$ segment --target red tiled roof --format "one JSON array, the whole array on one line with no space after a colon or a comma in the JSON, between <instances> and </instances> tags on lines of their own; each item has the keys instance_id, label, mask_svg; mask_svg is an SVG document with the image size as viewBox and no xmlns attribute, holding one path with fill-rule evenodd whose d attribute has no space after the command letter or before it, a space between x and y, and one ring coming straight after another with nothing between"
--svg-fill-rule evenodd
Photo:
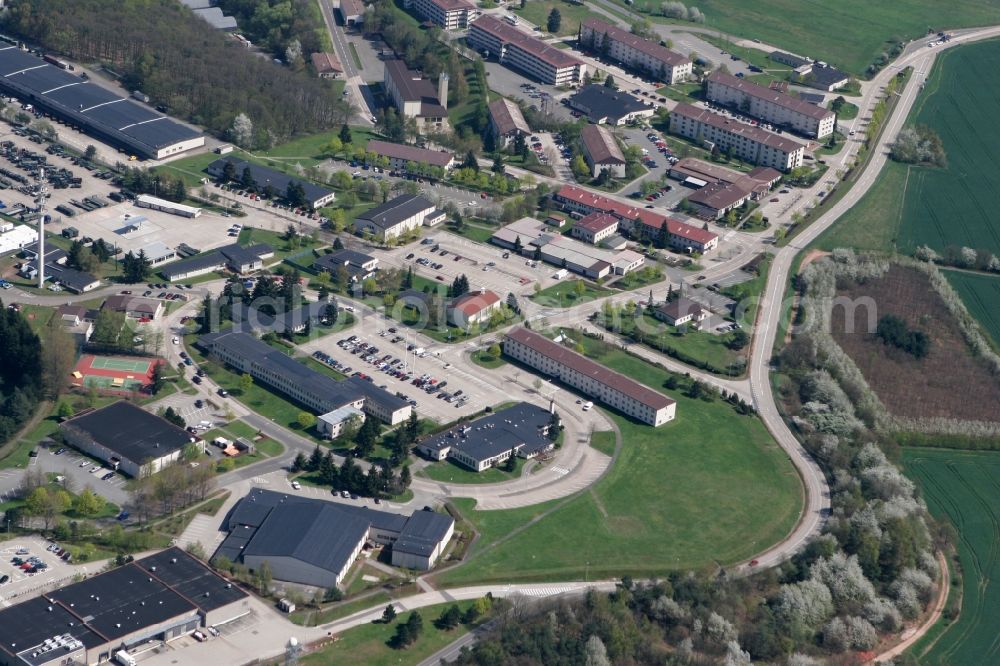
<instances>
[{"instance_id":1,"label":"red tiled roof","mask_svg":"<svg viewBox=\"0 0 1000 666\"><path fill-rule=\"evenodd\" d=\"M627 204L594 193L575 186L564 185L556 195L560 198L586 206L592 209L611 213L622 219L637 220L648 226L659 230L666 221L669 233L703 245L717 239L717 235L711 232L659 214L647 209L633 207Z\"/></svg>"},{"instance_id":2,"label":"red tiled roof","mask_svg":"<svg viewBox=\"0 0 1000 666\"><path fill-rule=\"evenodd\" d=\"M581 131L581 139L586 151L591 157L592 161L598 164L614 163L625 164L625 158L613 134L605 127L599 125L587 124Z\"/></svg>"},{"instance_id":3,"label":"red tiled roof","mask_svg":"<svg viewBox=\"0 0 1000 666\"><path fill-rule=\"evenodd\" d=\"M513 44L522 50L557 68L563 68L583 65L582 61L569 55L564 51L551 46L505 23L491 15L484 15L472 22L471 27L480 29L490 34L503 43Z\"/></svg>"},{"instance_id":4,"label":"red tiled roof","mask_svg":"<svg viewBox=\"0 0 1000 666\"><path fill-rule=\"evenodd\" d=\"M742 135L756 142L787 153L792 153L800 149L804 149L804 145L754 126L736 121L710 111L685 103L678 103L670 113L690 118L734 134Z\"/></svg>"},{"instance_id":5,"label":"red tiled roof","mask_svg":"<svg viewBox=\"0 0 1000 666\"><path fill-rule=\"evenodd\" d=\"M467 318L475 315L497 303L501 300L499 295L492 291L487 290L465 294L451 301L450 308L461 311Z\"/></svg>"},{"instance_id":6,"label":"red tiled roof","mask_svg":"<svg viewBox=\"0 0 1000 666\"><path fill-rule=\"evenodd\" d=\"M431 165L445 167L453 161L453 156L447 152L424 149L414 146L393 143L377 140L372 140L367 144L366 151L375 153L378 155L420 163L423 162Z\"/></svg>"},{"instance_id":7,"label":"red tiled roof","mask_svg":"<svg viewBox=\"0 0 1000 666\"><path fill-rule=\"evenodd\" d=\"M617 372L611 370L539 334L522 327L517 327L507 332L506 337L525 345L539 353L583 375L591 378L655 410L662 409L674 405L675 401Z\"/></svg>"},{"instance_id":8,"label":"red tiled roof","mask_svg":"<svg viewBox=\"0 0 1000 666\"><path fill-rule=\"evenodd\" d=\"M587 215L575 223L574 227L584 229L594 234L602 232L610 227L618 224L618 218L610 214L602 212L594 212Z\"/></svg>"},{"instance_id":9,"label":"red tiled roof","mask_svg":"<svg viewBox=\"0 0 1000 666\"><path fill-rule=\"evenodd\" d=\"M745 80L715 69L708 77L708 82L715 82L740 91L750 96L777 104L792 111L806 115L818 120L834 115L832 111L807 102L799 98Z\"/></svg>"},{"instance_id":10,"label":"red tiled roof","mask_svg":"<svg viewBox=\"0 0 1000 666\"><path fill-rule=\"evenodd\" d=\"M595 17L589 17L583 22L583 26L608 35L610 39L620 42L672 67L682 66L691 62L688 58L653 41L639 37L629 32Z\"/></svg>"},{"instance_id":11,"label":"red tiled roof","mask_svg":"<svg viewBox=\"0 0 1000 666\"><path fill-rule=\"evenodd\" d=\"M334 72L343 73L343 68L335 55L336 54L315 52L311 56L312 64L318 73Z\"/></svg>"},{"instance_id":12,"label":"red tiled roof","mask_svg":"<svg viewBox=\"0 0 1000 666\"><path fill-rule=\"evenodd\" d=\"M466 0L431 0L431 2L443 11L466 10L474 10L476 6Z\"/></svg>"}]
</instances>

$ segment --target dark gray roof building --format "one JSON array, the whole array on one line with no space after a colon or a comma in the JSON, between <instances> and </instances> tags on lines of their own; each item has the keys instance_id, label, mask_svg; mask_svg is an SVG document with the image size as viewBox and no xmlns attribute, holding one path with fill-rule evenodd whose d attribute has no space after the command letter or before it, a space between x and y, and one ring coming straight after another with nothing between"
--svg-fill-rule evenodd
<instances>
[{"instance_id":1,"label":"dark gray roof building","mask_svg":"<svg viewBox=\"0 0 1000 666\"><path fill-rule=\"evenodd\" d=\"M257 191L262 191L268 186L272 186L279 196L284 196L290 183L297 183L302 186L307 202L314 208L318 208L336 199L334 191L305 180L250 162L233 157L225 157L214 161L206 168L206 172L217 178L224 178L226 163L233 163L235 178L239 180L248 168L256 186Z\"/></svg>"},{"instance_id":2,"label":"dark gray roof building","mask_svg":"<svg viewBox=\"0 0 1000 666\"><path fill-rule=\"evenodd\" d=\"M482 417L471 422L462 423L444 432L433 436L419 443L417 448L427 456L437 460L451 459L476 471L481 471L514 455L529 458L551 449L554 445L548 435L552 420L552 413L542 407L525 402L521 402L502 410Z\"/></svg>"},{"instance_id":3,"label":"dark gray roof building","mask_svg":"<svg viewBox=\"0 0 1000 666\"><path fill-rule=\"evenodd\" d=\"M324 587L340 584L367 540L393 548L393 565L430 569L453 533L454 520L449 516L428 511L419 511L410 516L255 488L237 504L227 520L228 535L216 552L216 556L224 556L235 562L242 562L253 570L267 560L276 579Z\"/></svg>"},{"instance_id":4,"label":"dark gray roof building","mask_svg":"<svg viewBox=\"0 0 1000 666\"><path fill-rule=\"evenodd\" d=\"M633 117L640 115L646 116L654 114L654 108L644 103L639 99L625 92L607 87L603 85L593 84L583 87L569 99L569 103L572 108L586 115L590 121L597 124L606 123L614 125L618 125Z\"/></svg>"},{"instance_id":5,"label":"dark gray roof building","mask_svg":"<svg viewBox=\"0 0 1000 666\"><path fill-rule=\"evenodd\" d=\"M134 155L152 159L159 159L204 145L204 137L201 132L179 123L144 105L136 103L14 46L0 41L0 91L33 105L57 118L82 129L86 133Z\"/></svg>"},{"instance_id":6,"label":"dark gray roof building","mask_svg":"<svg viewBox=\"0 0 1000 666\"><path fill-rule=\"evenodd\" d=\"M344 406L352 406L383 421L395 425L408 418L412 409L408 402L364 380L353 378L338 381L327 375L316 371L240 329L233 329L202 335L196 344L208 353L240 371L248 373L256 379L275 388L319 414L324 414Z\"/></svg>"},{"instance_id":7,"label":"dark gray roof building","mask_svg":"<svg viewBox=\"0 0 1000 666\"><path fill-rule=\"evenodd\" d=\"M251 272L262 268L264 260L274 256L274 249L266 244L256 244L245 247L236 243L213 250L179 261L173 262L160 271L167 280L178 280L205 274L214 271L227 269L240 274Z\"/></svg>"},{"instance_id":8,"label":"dark gray roof building","mask_svg":"<svg viewBox=\"0 0 1000 666\"><path fill-rule=\"evenodd\" d=\"M249 613L248 595L179 548L171 547L161 552L55 590L25 602L0 610L0 663L42 665L72 663L91 664L106 660L113 651L153 640L165 640L202 628L221 624Z\"/></svg>"},{"instance_id":9,"label":"dark gray roof building","mask_svg":"<svg viewBox=\"0 0 1000 666\"><path fill-rule=\"evenodd\" d=\"M164 419L141 408L126 400L121 400L105 407L87 412L63 422L60 427L68 443L102 460L118 466L122 471L134 477L146 476L179 459L182 449L195 440L188 432Z\"/></svg>"}]
</instances>

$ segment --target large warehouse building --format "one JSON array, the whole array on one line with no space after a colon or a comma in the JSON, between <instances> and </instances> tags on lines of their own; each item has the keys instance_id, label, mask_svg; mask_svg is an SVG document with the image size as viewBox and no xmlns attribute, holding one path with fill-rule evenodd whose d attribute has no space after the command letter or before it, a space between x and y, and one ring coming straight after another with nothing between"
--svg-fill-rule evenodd
<instances>
[{"instance_id":1,"label":"large warehouse building","mask_svg":"<svg viewBox=\"0 0 1000 666\"><path fill-rule=\"evenodd\" d=\"M239 502L228 518L229 534L216 551L215 557L222 556L255 570L267 561L275 579L326 588L340 585L367 541L392 548L391 564L395 566L421 570L429 570L443 552L454 531L454 520L449 516L425 510L416 512L409 516L255 488Z\"/></svg>"},{"instance_id":2,"label":"large warehouse building","mask_svg":"<svg viewBox=\"0 0 1000 666\"><path fill-rule=\"evenodd\" d=\"M135 156L150 159L161 159L205 145L204 136L198 131L175 121L139 103L129 100L14 46L0 43L0 91L66 123L101 141Z\"/></svg>"},{"instance_id":3,"label":"large warehouse building","mask_svg":"<svg viewBox=\"0 0 1000 666\"><path fill-rule=\"evenodd\" d=\"M135 478L148 476L179 460L186 446L198 441L185 430L152 413L148 412L126 400L121 400L102 408L83 413L62 423L60 429L67 443Z\"/></svg>"},{"instance_id":4,"label":"large warehouse building","mask_svg":"<svg viewBox=\"0 0 1000 666\"><path fill-rule=\"evenodd\" d=\"M676 414L676 405L675 401L622 374L611 370L539 334L522 327L517 327L507 332L504 339L503 353L508 356L564 383L644 423L654 426L659 426L674 419Z\"/></svg>"},{"instance_id":5,"label":"large warehouse building","mask_svg":"<svg viewBox=\"0 0 1000 666\"><path fill-rule=\"evenodd\" d=\"M169 641L190 634L197 629L222 625L250 613L249 595L179 548L173 547L161 552L41 595L26 602L0 609L0 663L4 666L46 666L109 663L118 652L151 641Z\"/></svg>"}]
</instances>

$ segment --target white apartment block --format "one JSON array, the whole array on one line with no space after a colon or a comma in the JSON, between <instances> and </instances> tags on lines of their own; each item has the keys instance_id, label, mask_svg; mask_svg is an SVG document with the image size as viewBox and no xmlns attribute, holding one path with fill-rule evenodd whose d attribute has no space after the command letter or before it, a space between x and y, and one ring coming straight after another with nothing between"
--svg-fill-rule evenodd
<instances>
[{"instance_id":1,"label":"white apartment block","mask_svg":"<svg viewBox=\"0 0 1000 666\"><path fill-rule=\"evenodd\" d=\"M580 44L597 52L602 52L604 38L608 38L607 56L629 68L645 72L664 81L667 85L687 80L691 77L693 64L690 59L651 40L645 39L597 18L591 17L581 23Z\"/></svg>"},{"instance_id":2,"label":"white apartment block","mask_svg":"<svg viewBox=\"0 0 1000 666\"><path fill-rule=\"evenodd\" d=\"M670 132L685 137L709 142L745 161L787 172L802 165L805 145L778 135L681 102L670 114Z\"/></svg>"},{"instance_id":3,"label":"white apartment block","mask_svg":"<svg viewBox=\"0 0 1000 666\"><path fill-rule=\"evenodd\" d=\"M656 427L673 420L677 414L675 401L619 373L613 371L522 326L509 330L504 339L504 353L514 359L544 373L621 412L645 423Z\"/></svg>"},{"instance_id":4,"label":"white apartment block","mask_svg":"<svg viewBox=\"0 0 1000 666\"><path fill-rule=\"evenodd\" d=\"M404 4L404 8L411 8L424 18L447 30L460 30L468 28L469 24L478 16L478 11L475 5L465 0L407 0Z\"/></svg>"},{"instance_id":5,"label":"white apartment block","mask_svg":"<svg viewBox=\"0 0 1000 666\"><path fill-rule=\"evenodd\" d=\"M524 32L499 20L491 15L483 15L471 23L467 39L469 46L492 57L496 57L501 64L518 70L543 83L558 86L573 86L581 83L586 72L586 64L570 55L565 51L555 48Z\"/></svg>"},{"instance_id":6,"label":"white apartment block","mask_svg":"<svg viewBox=\"0 0 1000 666\"><path fill-rule=\"evenodd\" d=\"M820 139L831 134L835 130L836 115L832 111L805 101L799 98L764 87L717 70L708 77L706 93L707 99L713 102L734 107L749 115L775 125L788 128L809 137Z\"/></svg>"}]
</instances>

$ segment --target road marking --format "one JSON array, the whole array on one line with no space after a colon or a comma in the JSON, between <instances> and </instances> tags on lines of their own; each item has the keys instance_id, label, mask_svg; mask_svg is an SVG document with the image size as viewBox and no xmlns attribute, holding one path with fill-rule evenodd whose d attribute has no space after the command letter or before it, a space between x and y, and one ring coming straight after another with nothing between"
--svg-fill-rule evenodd
<instances>
[{"instance_id":1,"label":"road marking","mask_svg":"<svg viewBox=\"0 0 1000 666\"><path fill-rule=\"evenodd\" d=\"M556 466L549 468L552 472L560 476L563 476L569 473L570 470L562 467Z\"/></svg>"}]
</instances>

